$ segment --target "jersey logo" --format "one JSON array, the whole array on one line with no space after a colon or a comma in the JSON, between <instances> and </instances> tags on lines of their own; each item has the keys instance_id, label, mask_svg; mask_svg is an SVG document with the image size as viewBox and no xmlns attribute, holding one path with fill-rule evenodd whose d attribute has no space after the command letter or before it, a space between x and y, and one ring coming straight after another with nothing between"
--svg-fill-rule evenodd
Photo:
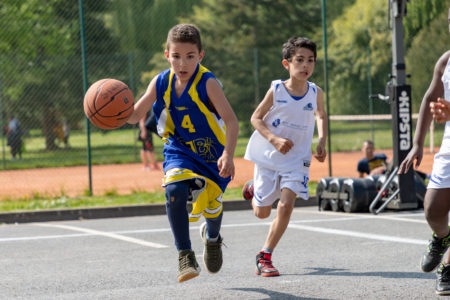
<instances>
[{"instance_id":1,"label":"jersey logo","mask_svg":"<svg viewBox=\"0 0 450 300\"><path fill-rule=\"evenodd\" d=\"M274 127L278 127L280 125L281 121L280 119L277 119L273 121L272 124Z\"/></svg>"},{"instance_id":2,"label":"jersey logo","mask_svg":"<svg viewBox=\"0 0 450 300\"><path fill-rule=\"evenodd\" d=\"M289 101L285 100L275 100L275 102L282 103L286 103Z\"/></svg>"},{"instance_id":3,"label":"jersey logo","mask_svg":"<svg viewBox=\"0 0 450 300\"><path fill-rule=\"evenodd\" d=\"M313 109L312 103L308 103L308 104L304 106L303 110L308 111L312 111Z\"/></svg>"},{"instance_id":4,"label":"jersey logo","mask_svg":"<svg viewBox=\"0 0 450 300\"><path fill-rule=\"evenodd\" d=\"M180 107L175 107L177 110L182 111L186 110L189 108L182 106Z\"/></svg>"}]
</instances>

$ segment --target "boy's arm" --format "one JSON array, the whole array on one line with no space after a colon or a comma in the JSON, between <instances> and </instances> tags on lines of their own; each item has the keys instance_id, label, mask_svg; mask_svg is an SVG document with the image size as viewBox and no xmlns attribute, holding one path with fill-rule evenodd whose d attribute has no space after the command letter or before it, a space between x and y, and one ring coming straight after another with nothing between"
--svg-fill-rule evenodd
<instances>
[{"instance_id":1,"label":"boy's arm","mask_svg":"<svg viewBox=\"0 0 450 300\"><path fill-rule=\"evenodd\" d=\"M141 120L146 114L149 111L153 104L156 100L156 86L157 76L155 76L150 83L145 93L138 101L134 106L134 110L127 122L127 123L131 124L135 124Z\"/></svg>"},{"instance_id":2,"label":"boy's arm","mask_svg":"<svg viewBox=\"0 0 450 300\"><path fill-rule=\"evenodd\" d=\"M325 145L326 147L326 141L328 133L328 124L327 115L324 106L323 96L323 92L321 88L317 87L318 92L317 99L317 105L316 118L318 134L318 144L314 156L317 160L321 162L325 161L326 155L327 155Z\"/></svg>"},{"instance_id":3,"label":"boy's arm","mask_svg":"<svg viewBox=\"0 0 450 300\"><path fill-rule=\"evenodd\" d=\"M271 87L267 92L263 100L257 107L251 117L251 123L255 129L275 147L280 153L285 154L293 147L293 143L290 139L282 138L277 136L268 128L263 120L264 117L273 105L273 88Z\"/></svg>"},{"instance_id":4,"label":"boy's arm","mask_svg":"<svg viewBox=\"0 0 450 300\"><path fill-rule=\"evenodd\" d=\"M226 126L226 143L222 154L218 161L219 175L225 178L231 176L233 179L235 172L233 159L238 137L239 127L237 118L232 108L224 94L222 89L217 80L213 79L208 79L206 86L208 96L215 109L223 120Z\"/></svg>"},{"instance_id":5,"label":"boy's arm","mask_svg":"<svg viewBox=\"0 0 450 300\"><path fill-rule=\"evenodd\" d=\"M430 104L435 101L444 94L444 88L441 80L445 67L450 56L450 51L448 51L440 57L435 66L432 80L422 100L421 104L412 148L399 167L398 174L406 173L416 159L415 168L420 165L423 155L423 149L425 137L432 120L432 115L430 109Z\"/></svg>"}]
</instances>

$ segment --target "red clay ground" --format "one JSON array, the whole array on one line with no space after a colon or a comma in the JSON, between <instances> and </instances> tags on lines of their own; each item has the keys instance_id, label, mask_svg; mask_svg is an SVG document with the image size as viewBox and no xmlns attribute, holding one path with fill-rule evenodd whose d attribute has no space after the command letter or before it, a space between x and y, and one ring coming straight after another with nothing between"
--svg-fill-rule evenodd
<instances>
[{"instance_id":1,"label":"red clay ground","mask_svg":"<svg viewBox=\"0 0 450 300\"><path fill-rule=\"evenodd\" d=\"M35 194L50 196L59 196L63 193L70 196L81 195L88 189L89 183L87 166L80 167L54 168L0 171L0 199L7 198L31 197ZM161 190L162 171L147 171L143 169L141 164L122 164L120 165L101 165L92 167L92 183L94 195L102 195L109 191L113 191L119 194L128 194L134 191L150 191ZM356 165L358 160L362 158L362 153L358 152L349 152L331 153L332 177L357 177ZM240 187L253 176L253 164L241 158L235 158L236 176L228 187ZM328 157L325 163L320 163L313 159L310 171L310 181L316 181L329 176ZM422 163L418 170L427 173L431 173L434 154L425 149ZM387 155L390 160L393 156L392 150L379 150Z\"/></svg>"}]
</instances>

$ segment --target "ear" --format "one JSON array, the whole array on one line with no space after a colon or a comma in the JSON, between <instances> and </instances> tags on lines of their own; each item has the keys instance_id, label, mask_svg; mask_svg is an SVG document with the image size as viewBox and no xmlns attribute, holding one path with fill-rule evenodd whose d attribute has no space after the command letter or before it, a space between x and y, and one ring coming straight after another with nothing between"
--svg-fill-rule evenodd
<instances>
[{"instance_id":1,"label":"ear","mask_svg":"<svg viewBox=\"0 0 450 300\"><path fill-rule=\"evenodd\" d=\"M164 53L167 59L169 59L169 54L168 50L165 50Z\"/></svg>"},{"instance_id":2,"label":"ear","mask_svg":"<svg viewBox=\"0 0 450 300\"><path fill-rule=\"evenodd\" d=\"M205 53L203 49L199 54L199 60L200 62L203 58Z\"/></svg>"},{"instance_id":3,"label":"ear","mask_svg":"<svg viewBox=\"0 0 450 300\"><path fill-rule=\"evenodd\" d=\"M288 60L284 59L282 60L282 64L286 70L289 70L289 64Z\"/></svg>"}]
</instances>

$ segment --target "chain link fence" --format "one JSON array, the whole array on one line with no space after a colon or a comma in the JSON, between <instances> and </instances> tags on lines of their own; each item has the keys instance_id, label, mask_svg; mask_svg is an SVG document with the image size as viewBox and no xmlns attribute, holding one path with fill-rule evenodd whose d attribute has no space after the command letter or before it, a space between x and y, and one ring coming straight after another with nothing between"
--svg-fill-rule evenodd
<instances>
[{"instance_id":1,"label":"chain link fence","mask_svg":"<svg viewBox=\"0 0 450 300\"><path fill-rule=\"evenodd\" d=\"M176 23L175 12L168 10L173 1L166 1L167 9L154 7L165 5L160 1L148 1L149 18L129 22L129 14L141 8L135 6L143 1L47 1L26 0L22 1L6 1L0 5L2 40L0 44L0 123L2 124L0 170L69 166L87 164L87 124L83 111L83 62L81 53L80 16L83 11L86 48L86 64L88 85L102 78L115 78L127 83L137 98L139 91L145 90L145 82L141 79L144 71L150 70L150 62L155 53L162 53L163 39L150 39L146 34L163 37L171 26ZM90 124L92 164L139 162L139 153L141 146L137 139L137 126L126 125L115 131L104 131ZM133 39L132 30L145 29L140 40ZM158 18L150 18L156 11L160 14ZM164 21L155 24L156 19ZM156 140L158 152L160 146Z\"/></svg>"},{"instance_id":2,"label":"chain link fence","mask_svg":"<svg viewBox=\"0 0 450 300\"><path fill-rule=\"evenodd\" d=\"M88 140L87 122L83 111L84 73L87 77L87 85L104 78L115 78L128 84L137 100L145 90L152 77L169 67L163 53L168 30L177 23L184 22L198 1L188 0L82 0L76 1L54 0L4 0L0 5L0 99L1 146L0 182L4 182L1 177L7 177L7 170L58 167L87 166L90 153L92 164L140 163L141 144L138 140L138 128L128 124L117 130L101 130L91 124ZM281 64L281 45L279 41L253 47L233 48L223 51L225 47L206 29L201 29L206 54L202 63L213 71L223 84L225 93L240 120L240 134L248 137L253 130L249 122L251 113L264 96L272 80L279 78L287 78L288 74ZM318 59L314 76L310 79L323 88L323 61ZM162 160L162 141L154 137L155 153L158 159ZM312 19L310 27L321 28L320 16ZM85 58L83 54L82 40L85 41ZM297 29L292 31L308 32ZM84 28L84 37L80 28Z\"/></svg>"}]
</instances>

